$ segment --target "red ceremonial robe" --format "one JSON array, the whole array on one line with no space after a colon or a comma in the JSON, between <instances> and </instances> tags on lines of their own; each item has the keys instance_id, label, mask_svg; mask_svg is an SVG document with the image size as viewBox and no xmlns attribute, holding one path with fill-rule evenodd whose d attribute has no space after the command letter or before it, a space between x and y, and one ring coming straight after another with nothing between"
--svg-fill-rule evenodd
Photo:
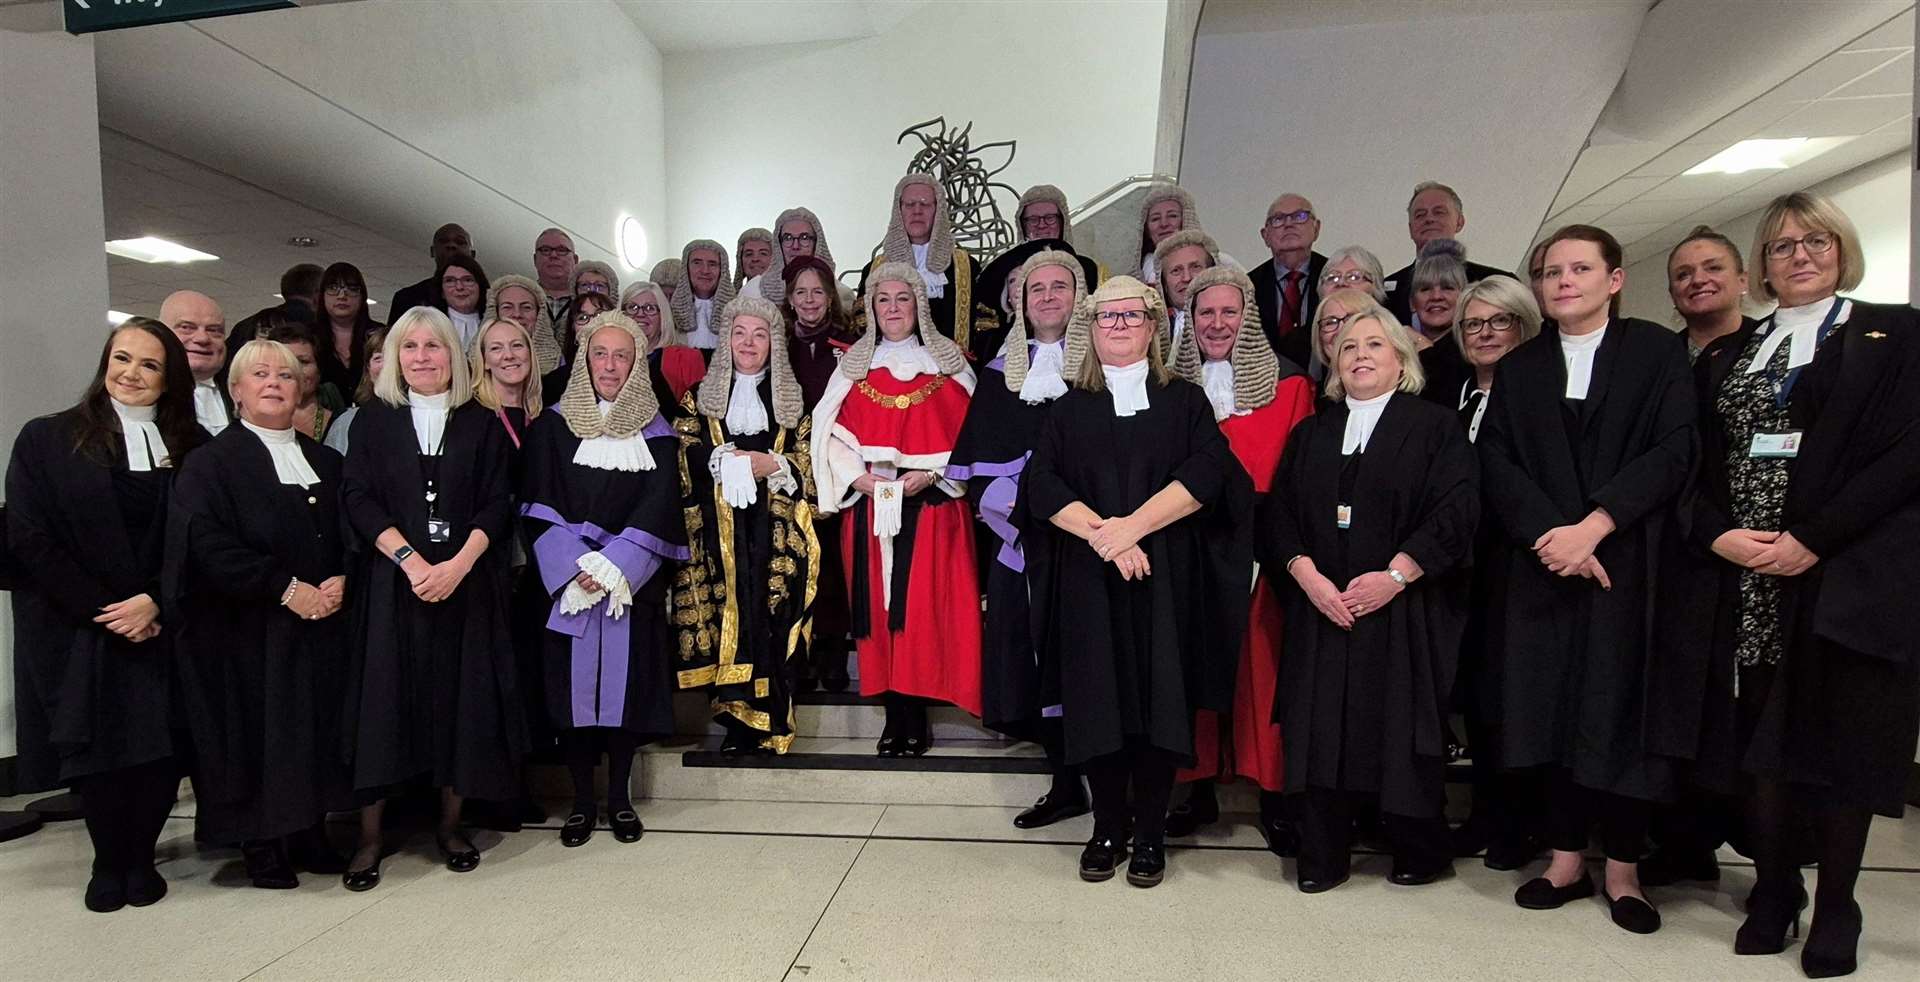
<instances>
[{"instance_id":1,"label":"red ceremonial robe","mask_svg":"<svg viewBox=\"0 0 1920 982\"><path fill-rule=\"evenodd\" d=\"M1273 722L1283 609L1264 569L1256 582L1239 661L1230 723L1231 739L1223 744L1221 715L1205 709L1197 711L1195 730L1195 767L1178 771L1179 782L1241 776L1255 781L1263 791L1282 791L1284 760L1280 727ZM1268 494L1289 434L1297 423L1314 412L1314 383L1306 374L1281 378L1272 403L1245 415L1230 416L1219 423L1231 449L1252 480L1256 494Z\"/></svg>"}]
</instances>

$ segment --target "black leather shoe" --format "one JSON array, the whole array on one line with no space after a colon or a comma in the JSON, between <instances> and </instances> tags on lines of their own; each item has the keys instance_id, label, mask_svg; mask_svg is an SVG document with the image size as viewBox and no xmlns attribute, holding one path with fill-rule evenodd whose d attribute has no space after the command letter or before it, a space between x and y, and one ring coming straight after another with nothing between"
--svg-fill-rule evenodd
<instances>
[{"instance_id":1,"label":"black leather shoe","mask_svg":"<svg viewBox=\"0 0 1920 982\"><path fill-rule=\"evenodd\" d=\"M1326 892L1339 886L1348 881L1350 874L1343 874L1337 878L1329 879L1324 879L1309 877L1301 877L1297 879L1297 887L1302 894L1317 894Z\"/></svg>"},{"instance_id":2,"label":"black leather shoe","mask_svg":"<svg viewBox=\"0 0 1920 982\"><path fill-rule=\"evenodd\" d=\"M1662 924L1660 914L1651 904L1642 898L1630 896L1614 897L1603 894L1609 906L1612 921L1621 928L1633 933L1646 935L1657 932Z\"/></svg>"},{"instance_id":3,"label":"black leather shoe","mask_svg":"<svg viewBox=\"0 0 1920 982\"><path fill-rule=\"evenodd\" d=\"M1776 889L1770 883L1756 885L1748 900L1748 916L1737 931L1734 946L1735 955L1774 955L1784 951L1789 930L1794 938L1800 937L1800 918L1809 898L1803 884L1793 882Z\"/></svg>"},{"instance_id":4,"label":"black leather shoe","mask_svg":"<svg viewBox=\"0 0 1920 982\"><path fill-rule=\"evenodd\" d=\"M318 875L332 876L342 874L347 866L347 858L335 850L327 836L323 822L309 829L289 835L285 841L287 858L295 869Z\"/></svg>"},{"instance_id":5,"label":"black leather shoe","mask_svg":"<svg viewBox=\"0 0 1920 982\"><path fill-rule=\"evenodd\" d=\"M107 913L121 910L127 904L125 877L120 871L103 872L97 868L93 872L85 892L84 902L87 909L94 912Z\"/></svg>"},{"instance_id":6,"label":"black leather shoe","mask_svg":"<svg viewBox=\"0 0 1920 982\"><path fill-rule=\"evenodd\" d=\"M1079 863L1079 875L1086 882L1103 882L1113 877L1120 863L1127 856L1127 848L1121 837L1096 832L1083 849Z\"/></svg>"},{"instance_id":7,"label":"black leather shoe","mask_svg":"<svg viewBox=\"0 0 1920 982\"><path fill-rule=\"evenodd\" d=\"M342 874L342 885L351 892L365 892L374 888L379 884L381 876L380 867L380 859L376 858L372 866L358 870L348 870Z\"/></svg>"},{"instance_id":8,"label":"black leather shoe","mask_svg":"<svg viewBox=\"0 0 1920 982\"><path fill-rule=\"evenodd\" d=\"M1266 842L1267 849L1277 857L1286 858L1293 858L1298 856L1300 845L1299 834L1291 822L1280 818L1269 817L1261 819L1260 830Z\"/></svg>"},{"instance_id":9,"label":"black leather shoe","mask_svg":"<svg viewBox=\"0 0 1920 982\"><path fill-rule=\"evenodd\" d=\"M1656 851L1638 864L1639 881L1643 887L1671 885L1680 881L1717 882L1720 878L1720 868L1717 858L1712 851L1685 851L1663 848Z\"/></svg>"},{"instance_id":10,"label":"black leather shoe","mask_svg":"<svg viewBox=\"0 0 1920 982\"><path fill-rule=\"evenodd\" d=\"M1525 837L1514 840L1495 840L1487 846L1483 864L1489 869L1500 871L1512 871L1520 869L1532 863L1540 853L1539 844Z\"/></svg>"},{"instance_id":11,"label":"black leather shoe","mask_svg":"<svg viewBox=\"0 0 1920 982\"><path fill-rule=\"evenodd\" d=\"M1826 903L1818 906L1802 951L1802 971L1810 978L1828 978L1852 974L1856 970L1858 941L1862 928L1862 912L1857 902L1849 902L1845 908L1835 909Z\"/></svg>"},{"instance_id":12,"label":"black leather shoe","mask_svg":"<svg viewBox=\"0 0 1920 982\"><path fill-rule=\"evenodd\" d=\"M1042 828L1058 822L1088 813L1092 809L1084 793L1077 795L1055 791L1050 791L1036 800L1033 806L1019 813L1013 820L1014 827L1025 829Z\"/></svg>"},{"instance_id":13,"label":"black leather shoe","mask_svg":"<svg viewBox=\"0 0 1920 982\"><path fill-rule=\"evenodd\" d=\"M1166 817L1165 834L1168 838L1181 838L1190 837L1201 828L1218 821L1219 815L1217 798L1209 796L1197 802L1190 799L1171 809Z\"/></svg>"},{"instance_id":14,"label":"black leather shoe","mask_svg":"<svg viewBox=\"0 0 1920 982\"><path fill-rule=\"evenodd\" d=\"M560 840L564 847L572 848L583 845L590 840L594 831L597 817L594 810L576 811L566 819L560 832Z\"/></svg>"},{"instance_id":15,"label":"black leather shoe","mask_svg":"<svg viewBox=\"0 0 1920 982\"><path fill-rule=\"evenodd\" d=\"M1424 869L1411 866L1403 866L1396 861L1389 877L1389 883L1401 886L1419 886L1434 883L1452 869L1450 865L1444 866L1434 869Z\"/></svg>"},{"instance_id":16,"label":"black leather shoe","mask_svg":"<svg viewBox=\"0 0 1920 982\"><path fill-rule=\"evenodd\" d=\"M901 756L914 757L923 757L928 753L932 745L931 735L921 734L915 734L901 738L899 746Z\"/></svg>"},{"instance_id":17,"label":"black leather shoe","mask_svg":"<svg viewBox=\"0 0 1920 982\"><path fill-rule=\"evenodd\" d=\"M436 837L436 841L448 870L457 873L469 872L477 868L480 862L480 854L469 842L464 849L453 849L448 838Z\"/></svg>"},{"instance_id":18,"label":"black leather shoe","mask_svg":"<svg viewBox=\"0 0 1920 982\"><path fill-rule=\"evenodd\" d=\"M644 826L638 815L630 809L622 809L610 815L610 827L617 841L624 843L638 842L644 833Z\"/></svg>"},{"instance_id":19,"label":"black leather shoe","mask_svg":"<svg viewBox=\"0 0 1920 982\"><path fill-rule=\"evenodd\" d=\"M141 866L129 871L125 874L125 897L128 905L136 907L144 907L152 905L165 897L168 892L168 884L152 866Z\"/></svg>"},{"instance_id":20,"label":"black leather shoe","mask_svg":"<svg viewBox=\"0 0 1920 982\"><path fill-rule=\"evenodd\" d=\"M1135 887L1150 888L1159 884L1164 878L1166 864L1164 843L1159 842L1147 843L1135 842L1126 876L1127 882Z\"/></svg>"},{"instance_id":21,"label":"black leather shoe","mask_svg":"<svg viewBox=\"0 0 1920 982\"><path fill-rule=\"evenodd\" d=\"M897 757L902 756L901 747L901 741L899 737L888 733L879 738L876 744L877 755L881 757Z\"/></svg>"},{"instance_id":22,"label":"black leather shoe","mask_svg":"<svg viewBox=\"0 0 1920 982\"><path fill-rule=\"evenodd\" d=\"M1538 910L1548 910L1557 909L1572 901L1593 897L1595 890L1595 883L1588 871L1583 870L1580 878L1564 887L1556 887L1544 876L1533 879L1524 884L1515 893L1515 903L1522 908Z\"/></svg>"},{"instance_id":23,"label":"black leather shoe","mask_svg":"<svg viewBox=\"0 0 1920 982\"><path fill-rule=\"evenodd\" d=\"M284 844L277 839L242 842L241 849L243 861L252 886L256 888L281 890L297 888L299 884L295 871L285 851Z\"/></svg>"}]
</instances>

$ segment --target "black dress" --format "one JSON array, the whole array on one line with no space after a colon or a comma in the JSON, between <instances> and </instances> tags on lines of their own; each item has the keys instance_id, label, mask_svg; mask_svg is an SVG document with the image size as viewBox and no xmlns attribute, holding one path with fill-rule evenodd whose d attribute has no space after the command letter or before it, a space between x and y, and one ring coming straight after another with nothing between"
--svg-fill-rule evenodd
<instances>
[{"instance_id":1,"label":"black dress","mask_svg":"<svg viewBox=\"0 0 1920 982\"><path fill-rule=\"evenodd\" d=\"M1230 709L1252 583L1251 482L1235 458L1201 388L1178 378L1161 388L1148 383L1150 407L1128 417L1115 416L1111 393L1073 389L1053 404L1026 470L1019 507L1032 539L1027 550L1039 660L1053 674L1043 682L1042 705L1062 705L1068 764L1118 753L1137 740L1192 766L1195 712ZM1127 515L1177 479L1202 506L1201 511L1144 538L1138 543L1151 564L1151 576L1127 582L1085 542L1051 526L1050 517L1077 500L1101 516Z\"/></svg>"},{"instance_id":2,"label":"black dress","mask_svg":"<svg viewBox=\"0 0 1920 982\"><path fill-rule=\"evenodd\" d=\"M144 593L163 604L161 578L167 501L174 476L172 468L130 472L116 436L113 464L102 464L74 450L79 413L71 411L27 422L17 437L6 477L8 540L15 559L29 574L29 583L47 585L13 592L15 672L20 716L18 791L33 792L60 787L81 778L163 760L185 751L174 695L171 629L146 642L132 643L92 622L103 607ZM171 612L162 605L159 622L171 628Z\"/></svg>"},{"instance_id":3,"label":"black dress","mask_svg":"<svg viewBox=\"0 0 1920 982\"><path fill-rule=\"evenodd\" d=\"M321 481L309 488L280 483L263 441L243 425L234 425L192 456L176 480L170 506L166 591L172 603L182 696L195 747L196 838L218 844L274 838L313 827L329 809L346 806L347 772L340 750L339 719L349 654L346 611L309 622L279 604L292 579L315 586L347 570L338 497L342 462L336 453L301 435L296 444Z\"/></svg>"},{"instance_id":4,"label":"black dress","mask_svg":"<svg viewBox=\"0 0 1920 982\"><path fill-rule=\"evenodd\" d=\"M1587 399L1566 400L1567 371L1558 332L1543 333L1501 359L1477 442L1483 469L1485 508L1501 534L1488 575L1498 578L1488 622L1487 679L1501 712L1497 754L1505 767L1558 766L1580 787L1640 800L1662 800L1672 794L1672 763L1649 742L1648 698L1664 676L1649 658L1655 636L1654 599L1661 592L1657 562L1664 539L1673 533L1673 509L1695 458L1696 428L1693 386L1683 341L1678 335L1648 321L1612 320L1595 354ZM1555 575L1540 562L1531 547L1550 528L1577 523L1597 507L1605 509L1617 526L1594 553L1613 581L1610 592L1584 577Z\"/></svg>"},{"instance_id":5,"label":"black dress","mask_svg":"<svg viewBox=\"0 0 1920 982\"><path fill-rule=\"evenodd\" d=\"M491 412L471 401L450 412L438 465L438 516L452 526L448 542L430 541L425 486L435 460L420 453L409 407L371 402L355 415L342 482L342 506L356 537L352 639L343 739L352 759L353 787L365 796L422 775L465 796L506 801L520 793L518 763L528 746L507 618L508 552L512 510L505 433ZM425 561L438 563L454 557L476 528L488 536L490 546L452 596L437 604L423 603L413 593L405 574L374 546L376 536L389 527L400 530Z\"/></svg>"}]
</instances>

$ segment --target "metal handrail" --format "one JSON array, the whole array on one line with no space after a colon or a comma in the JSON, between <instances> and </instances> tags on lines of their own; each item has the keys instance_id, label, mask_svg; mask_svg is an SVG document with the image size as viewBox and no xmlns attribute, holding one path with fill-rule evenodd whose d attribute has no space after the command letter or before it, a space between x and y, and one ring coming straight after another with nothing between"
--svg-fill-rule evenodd
<instances>
[{"instance_id":1,"label":"metal handrail","mask_svg":"<svg viewBox=\"0 0 1920 982\"><path fill-rule=\"evenodd\" d=\"M1104 204L1111 198L1139 184L1163 183L1174 184L1175 178L1157 174L1142 174L1125 178L1092 196L1080 205L1070 210L1069 218L1078 217Z\"/></svg>"}]
</instances>

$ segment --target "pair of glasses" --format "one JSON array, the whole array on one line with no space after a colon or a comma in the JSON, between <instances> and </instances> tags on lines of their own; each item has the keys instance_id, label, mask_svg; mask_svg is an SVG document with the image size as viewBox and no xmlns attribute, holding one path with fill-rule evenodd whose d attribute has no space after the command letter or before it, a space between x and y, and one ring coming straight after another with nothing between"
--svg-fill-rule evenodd
<instances>
[{"instance_id":1,"label":"pair of glasses","mask_svg":"<svg viewBox=\"0 0 1920 982\"><path fill-rule=\"evenodd\" d=\"M365 292L362 288L348 284L335 284L327 288L324 292L325 296L331 298L347 298L363 296Z\"/></svg>"},{"instance_id":2,"label":"pair of glasses","mask_svg":"<svg viewBox=\"0 0 1920 982\"><path fill-rule=\"evenodd\" d=\"M645 315L652 316L657 316L661 310L657 304L649 303L630 303L623 306L623 312L633 316Z\"/></svg>"},{"instance_id":3,"label":"pair of glasses","mask_svg":"<svg viewBox=\"0 0 1920 982\"><path fill-rule=\"evenodd\" d=\"M1321 281L1323 285L1340 286L1356 286L1360 284L1373 284L1375 280L1373 276L1363 271L1353 270L1344 273L1336 272L1331 272L1323 274Z\"/></svg>"},{"instance_id":4,"label":"pair of glasses","mask_svg":"<svg viewBox=\"0 0 1920 982\"><path fill-rule=\"evenodd\" d=\"M1831 232L1817 231L1798 238L1783 237L1766 242L1764 252L1768 259L1783 261L1792 257L1798 247L1804 246L1809 257L1829 253L1837 244L1837 237Z\"/></svg>"},{"instance_id":5,"label":"pair of glasses","mask_svg":"<svg viewBox=\"0 0 1920 982\"><path fill-rule=\"evenodd\" d=\"M1336 331L1351 319L1355 315L1349 314L1343 315L1330 315L1319 319L1315 324L1321 332Z\"/></svg>"},{"instance_id":6,"label":"pair of glasses","mask_svg":"<svg viewBox=\"0 0 1920 982\"><path fill-rule=\"evenodd\" d=\"M1034 227L1060 227L1063 217L1057 214L1040 214L1026 216L1025 220L1028 225Z\"/></svg>"},{"instance_id":7,"label":"pair of glasses","mask_svg":"<svg viewBox=\"0 0 1920 982\"><path fill-rule=\"evenodd\" d=\"M1123 311L1100 311L1095 314L1095 322L1101 329L1110 331L1143 327L1148 317L1146 310L1127 310Z\"/></svg>"},{"instance_id":8,"label":"pair of glasses","mask_svg":"<svg viewBox=\"0 0 1920 982\"><path fill-rule=\"evenodd\" d=\"M1269 216L1266 223L1269 228L1280 228L1295 225L1305 224L1313 219L1312 210L1302 209L1291 212L1278 213Z\"/></svg>"},{"instance_id":9,"label":"pair of glasses","mask_svg":"<svg viewBox=\"0 0 1920 982\"><path fill-rule=\"evenodd\" d=\"M477 287L478 284L476 279L470 276L463 277L452 277L443 279L443 287Z\"/></svg>"},{"instance_id":10,"label":"pair of glasses","mask_svg":"<svg viewBox=\"0 0 1920 982\"><path fill-rule=\"evenodd\" d=\"M569 246L537 246L535 250L536 256L543 258L551 258L557 256L571 255L574 250Z\"/></svg>"},{"instance_id":11,"label":"pair of glasses","mask_svg":"<svg viewBox=\"0 0 1920 982\"><path fill-rule=\"evenodd\" d=\"M814 244L817 240L817 236L812 233L802 233L798 234L782 233L779 237L779 241L783 244Z\"/></svg>"},{"instance_id":12,"label":"pair of glasses","mask_svg":"<svg viewBox=\"0 0 1920 982\"><path fill-rule=\"evenodd\" d=\"M1514 315L1503 312L1484 318L1467 318L1460 322L1462 332L1467 336L1474 336L1487 331L1502 333L1511 331L1517 327L1519 321Z\"/></svg>"}]
</instances>

